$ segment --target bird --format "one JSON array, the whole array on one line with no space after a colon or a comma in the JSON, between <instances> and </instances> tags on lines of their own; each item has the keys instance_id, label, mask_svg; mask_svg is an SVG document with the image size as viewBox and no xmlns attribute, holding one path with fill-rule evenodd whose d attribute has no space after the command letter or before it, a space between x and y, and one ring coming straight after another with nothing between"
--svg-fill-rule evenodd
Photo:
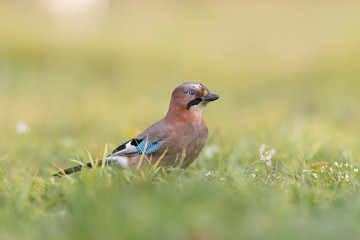
<instances>
[{"instance_id":1,"label":"bird","mask_svg":"<svg viewBox=\"0 0 360 240\"><path fill-rule=\"evenodd\" d=\"M185 82L175 88L172 93L168 111L164 117L150 126L144 131L130 140L117 147L113 152L104 159L99 159L97 164L111 164L126 169L130 169L146 162L165 168L177 167L181 163L180 167L184 169L188 167L198 156L205 145L208 137L208 129L203 116L204 109L208 103L219 99L219 95L210 92L203 84L194 82ZM93 167L93 162L88 162L83 165L79 165L63 170L62 169L57 173L53 175L59 177L79 171L85 166L91 168ZM142 161L145 157L147 161Z\"/></svg>"}]
</instances>

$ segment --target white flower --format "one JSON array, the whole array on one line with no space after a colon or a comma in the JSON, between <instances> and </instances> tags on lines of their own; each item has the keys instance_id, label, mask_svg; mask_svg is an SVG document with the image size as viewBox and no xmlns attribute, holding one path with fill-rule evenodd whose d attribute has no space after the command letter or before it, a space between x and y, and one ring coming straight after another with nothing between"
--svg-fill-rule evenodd
<instances>
[{"instance_id":1,"label":"white flower","mask_svg":"<svg viewBox=\"0 0 360 240\"><path fill-rule=\"evenodd\" d=\"M26 133L30 131L30 127L23 121L18 121L16 125L16 130L18 134L22 134Z\"/></svg>"},{"instance_id":2,"label":"white flower","mask_svg":"<svg viewBox=\"0 0 360 240\"><path fill-rule=\"evenodd\" d=\"M221 177L220 176L219 181L224 181L224 179L225 178Z\"/></svg>"},{"instance_id":3,"label":"white flower","mask_svg":"<svg viewBox=\"0 0 360 240\"><path fill-rule=\"evenodd\" d=\"M51 184L55 184L55 180L54 177L50 177L50 182Z\"/></svg>"},{"instance_id":4,"label":"white flower","mask_svg":"<svg viewBox=\"0 0 360 240\"><path fill-rule=\"evenodd\" d=\"M274 148L273 147L270 151L271 154L274 155L276 154L276 149Z\"/></svg>"},{"instance_id":5,"label":"white flower","mask_svg":"<svg viewBox=\"0 0 360 240\"><path fill-rule=\"evenodd\" d=\"M359 169L358 168L354 168L354 172L357 173L359 172Z\"/></svg>"},{"instance_id":6,"label":"white flower","mask_svg":"<svg viewBox=\"0 0 360 240\"><path fill-rule=\"evenodd\" d=\"M260 160L265 161L270 161L272 158L272 154L268 152L265 152L265 154L261 153L260 154Z\"/></svg>"},{"instance_id":7,"label":"white flower","mask_svg":"<svg viewBox=\"0 0 360 240\"><path fill-rule=\"evenodd\" d=\"M269 161L266 161L266 165L269 167L273 166L272 165L272 161L271 160L267 160Z\"/></svg>"},{"instance_id":8,"label":"white flower","mask_svg":"<svg viewBox=\"0 0 360 240\"><path fill-rule=\"evenodd\" d=\"M313 173L314 178L316 178L317 180L318 177L316 173Z\"/></svg>"},{"instance_id":9,"label":"white flower","mask_svg":"<svg viewBox=\"0 0 360 240\"><path fill-rule=\"evenodd\" d=\"M263 144L261 145L259 151L260 149L260 153L264 152L265 148L266 148L266 144Z\"/></svg>"},{"instance_id":10,"label":"white flower","mask_svg":"<svg viewBox=\"0 0 360 240\"><path fill-rule=\"evenodd\" d=\"M338 167L338 163L336 162L333 164Z\"/></svg>"},{"instance_id":11,"label":"white flower","mask_svg":"<svg viewBox=\"0 0 360 240\"><path fill-rule=\"evenodd\" d=\"M216 171L210 171L206 173L205 176L208 177L216 177L215 172Z\"/></svg>"},{"instance_id":12,"label":"white flower","mask_svg":"<svg viewBox=\"0 0 360 240\"><path fill-rule=\"evenodd\" d=\"M255 175L257 174L253 173L250 175L254 178L257 176Z\"/></svg>"},{"instance_id":13,"label":"white flower","mask_svg":"<svg viewBox=\"0 0 360 240\"><path fill-rule=\"evenodd\" d=\"M207 147L204 150L205 155L209 158L212 158L214 155L220 151L220 149L218 145L211 145Z\"/></svg>"},{"instance_id":14,"label":"white flower","mask_svg":"<svg viewBox=\"0 0 360 240\"><path fill-rule=\"evenodd\" d=\"M60 211L59 210L58 214L60 217L64 217L66 214L66 210L64 209Z\"/></svg>"},{"instance_id":15,"label":"white flower","mask_svg":"<svg viewBox=\"0 0 360 240\"><path fill-rule=\"evenodd\" d=\"M273 147L270 151L266 151L265 153L266 148L267 148L266 144L262 144L260 147L260 160L265 162L266 165L270 167L272 166L272 161L271 161L273 156L276 152L276 151Z\"/></svg>"},{"instance_id":16,"label":"white flower","mask_svg":"<svg viewBox=\"0 0 360 240\"><path fill-rule=\"evenodd\" d=\"M347 181L351 180L349 179L349 175L347 174L345 175L346 181Z\"/></svg>"}]
</instances>

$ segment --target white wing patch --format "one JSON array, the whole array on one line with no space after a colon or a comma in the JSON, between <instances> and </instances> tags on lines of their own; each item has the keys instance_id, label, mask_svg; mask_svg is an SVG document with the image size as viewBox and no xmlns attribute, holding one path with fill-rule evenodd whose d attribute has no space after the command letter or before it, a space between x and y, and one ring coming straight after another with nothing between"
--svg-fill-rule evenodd
<instances>
[{"instance_id":1,"label":"white wing patch","mask_svg":"<svg viewBox=\"0 0 360 240\"><path fill-rule=\"evenodd\" d=\"M106 158L107 161L111 161L118 167L126 169L130 169L128 163L128 158L123 156L115 156L111 155Z\"/></svg>"}]
</instances>

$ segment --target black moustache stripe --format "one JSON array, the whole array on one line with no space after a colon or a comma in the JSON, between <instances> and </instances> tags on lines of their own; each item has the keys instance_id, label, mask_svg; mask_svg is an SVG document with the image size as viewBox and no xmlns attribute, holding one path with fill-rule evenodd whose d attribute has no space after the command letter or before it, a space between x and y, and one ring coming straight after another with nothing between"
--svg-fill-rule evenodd
<instances>
[{"instance_id":1,"label":"black moustache stripe","mask_svg":"<svg viewBox=\"0 0 360 240\"><path fill-rule=\"evenodd\" d=\"M192 106L197 105L203 100L201 98L197 98L191 101L187 104L187 110L189 110Z\"/></svg>"}]
</instances>

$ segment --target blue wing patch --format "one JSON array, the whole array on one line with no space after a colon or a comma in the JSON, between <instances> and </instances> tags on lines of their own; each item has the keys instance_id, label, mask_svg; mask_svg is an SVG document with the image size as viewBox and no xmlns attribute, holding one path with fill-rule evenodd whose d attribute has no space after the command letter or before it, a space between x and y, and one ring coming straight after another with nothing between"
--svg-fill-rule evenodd
<instances>
[{"instance_id":1,"label":"blue wing patch","mask_svg":"<svg viewBox=\"0 0 360 240\"><path fill-rule=\"evenodd\" d=\"M146 154L151 154L157 151L159 151L158 150L162 144L163 141L157 141L156 143L152 143L152 142L146 140L142 140L138 145L136 148L137 152L137 153L142 154L144 152ZM146 150L145 148L146 145Z\"/></svg>"}]
</instances>

